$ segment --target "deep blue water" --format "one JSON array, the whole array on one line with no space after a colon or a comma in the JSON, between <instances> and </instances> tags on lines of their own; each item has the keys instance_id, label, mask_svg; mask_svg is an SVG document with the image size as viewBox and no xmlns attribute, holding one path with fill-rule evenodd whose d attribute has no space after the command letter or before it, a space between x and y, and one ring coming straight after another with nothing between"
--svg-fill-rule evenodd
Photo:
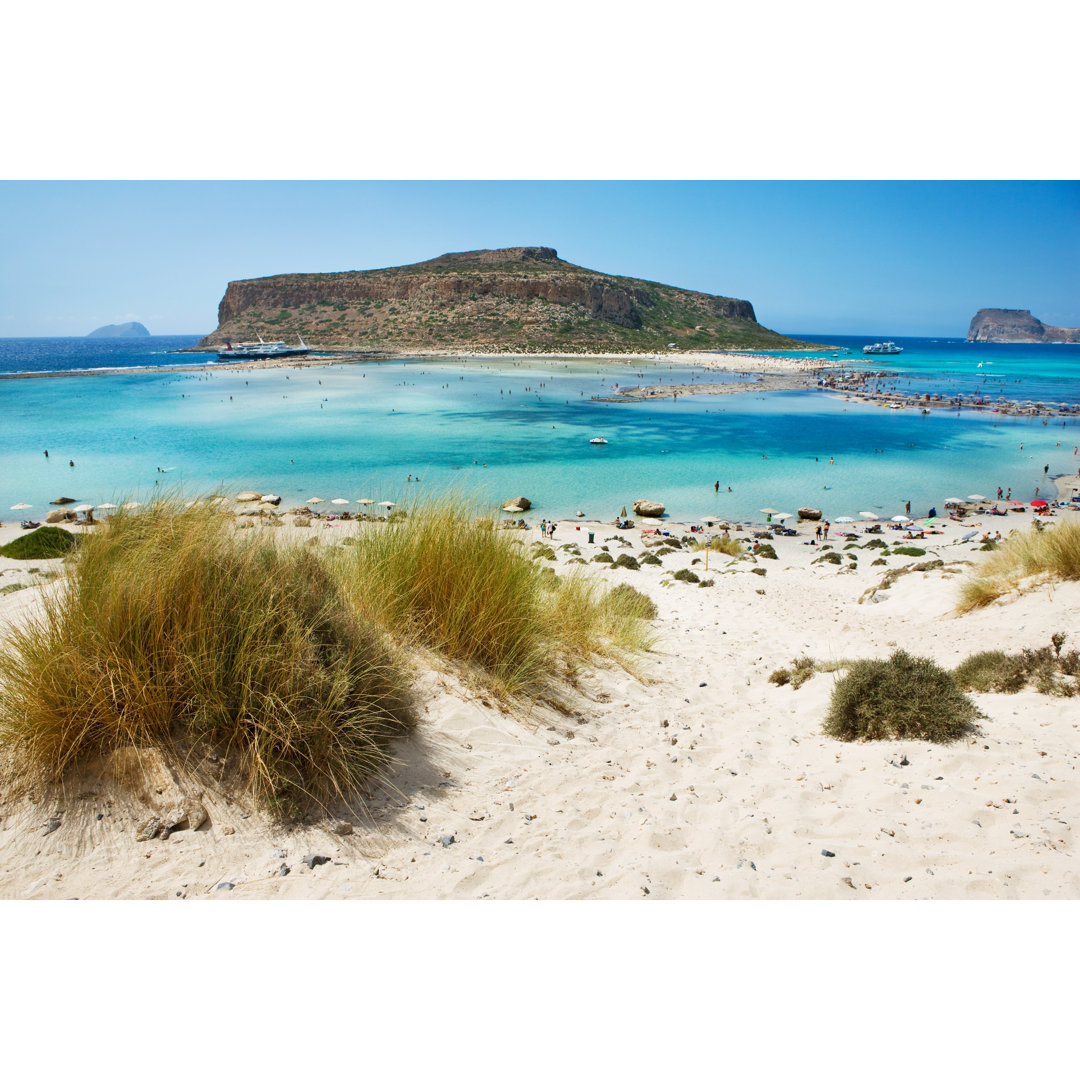
<instances>
[{"instance_id":1,"label":"deep blue water","mask_svg":"<svg viewBox=\"0 0 1080 1080\"><path fill-rule=\"evenodd\" d=\"M989 413L885 409L812 391L716 396L699 395L620 405L591 400L611 393L614 383L720 381L712 371L647 362L481 360L398 360L322 367L168 372L137 370L60 378L0 380L0 518L21 516L7 507L27 501L40 516L59 494L96 504L149 495L165 487L193 494L217 489L276 491L289 506L311 497L402 501L415 493L453 490L491 505L521 494L533 499L537 516L570 516L577 510L608 520L638 497L661 499L677 521L718 513L737 520L756 518L761 507L819 506L831 517L871 510L894 515L911 499L913 514L941 508L944 498L1011 487L1024 500L1049 487L1043 474L1076 473L1080 419L1012 417ZM1054 387L1047 400L1078 400L1080 348L1061 346L967 346L962 342L896 338L906 352L884 360L917 390L939 382L979 390L988 361L1025 389ZM0 340L0 370L19 364L39 370L172 366L201 357L171 355L163 348L193 344L193 337L113 341L74 339ZM829 343L860 350L869 338L836 338ZM594 435L605 435L610 445L590 447Z\"/></svg>"}]
</instances>

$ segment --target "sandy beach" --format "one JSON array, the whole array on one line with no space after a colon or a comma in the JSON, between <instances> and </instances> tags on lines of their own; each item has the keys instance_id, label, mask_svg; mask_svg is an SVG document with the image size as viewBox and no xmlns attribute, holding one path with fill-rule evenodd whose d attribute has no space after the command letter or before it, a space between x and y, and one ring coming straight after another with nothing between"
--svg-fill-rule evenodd
<instances>
[{"instance_id":1,"label":"sandy beach","mask_svg":"<svg viewBox=\"0 0 1080 1080\"><path fill-rule=\"evenodd\" d=\"M161 841L137 842L134 831L147 805L109 798L91 776L45 802L5 795L0 806L0 898L273 898L942 899L1080 897L1072 827L1080 817L1076 702L1035 693L972 695L986 716L978 734L946 746L917 741L842 743L820 733L835 674L818 674L798 689L769 683L769 673L805 654L821 660L887 657L897 646L950 667L978 649L1041 647L1058 631L1080 645L1080 582L1041 587L962 616L954 614L959 577L986 555L965 534L1029 526L1029 514L972 515L924 539L925 557L892 556L888 568L941 559L942 567L903 576L883 590L875 549L850 548L835 529L853 529L864 543L863 527L834 525L830 542L844 563L823 562L808 521L797 536L773 539L777 559L740 560L683 549L637 571L586 567L612 585L626 580L655 600L657 645L637 659L634 672L602 665L565 690L561 708L523 702L508 708L466 685L446 665L416 664L423 723L413 736L400 742L387 788L355 820L282 829L259 812L211 791L199 792L209 822ZM575 552L645 555L656 539L642 519L633 530L576 519L556 524L554 566L561 573ZM0 560L0 622L24 619L40 604L40 581L60 564ZM316 521L309 533L330 544L369 524ZM671 578L683 567L715 583L710 589ZM541 538L535 526L514 535L528 546ZM690 526L664 521L659 527L681 538ZM0 544L19 535L18 525L4 523ZM1077 488L1069 480L1060 487L1065 499Z\"/></svg>"}]
</instances>

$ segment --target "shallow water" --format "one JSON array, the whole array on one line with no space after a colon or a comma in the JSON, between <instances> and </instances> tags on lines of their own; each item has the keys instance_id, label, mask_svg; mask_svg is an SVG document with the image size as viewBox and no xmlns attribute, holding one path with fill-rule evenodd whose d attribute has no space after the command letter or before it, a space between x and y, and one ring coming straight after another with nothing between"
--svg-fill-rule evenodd
<instances>
[{"instance_id":1,"label":"shallow water","mask_svg":"<svg viewBox=\"0 0 1080 1080\"><path fill-rule=\"evenodd\" d=\"M942 508L946 496L994 495L998 484L1027 500L1052 488L1043 475L1077 471L1078 418L1009 418L991 414L893 410L841 400L817 391L705 396L611 404L590 399L611 393L615 383L722 381L718 373L639 362L472 360L400 360L315 368L167 373L146 371L0 382L0 513L17 518L7 507L24 500L40 518L59 494L95 504L167 489L191 495L220 487L230 494L247 487L282 495L287 507L313 496L336 498L406 501L412 496L448 491L490 506L522 494L534 501L536 516L565 517L577 512L609 520L639 497L663 500L672 518L691 521L710 513L746 521L768 506L791 512L804 505L820 507L830 517L870 510L892 517L910 500L915 515ZM1076 398L1078 380L1054 374ZM588 445L595 434L609 438L608 446ZM962 372L950 379L978 379Z\"/></svg>"}]
</instances>

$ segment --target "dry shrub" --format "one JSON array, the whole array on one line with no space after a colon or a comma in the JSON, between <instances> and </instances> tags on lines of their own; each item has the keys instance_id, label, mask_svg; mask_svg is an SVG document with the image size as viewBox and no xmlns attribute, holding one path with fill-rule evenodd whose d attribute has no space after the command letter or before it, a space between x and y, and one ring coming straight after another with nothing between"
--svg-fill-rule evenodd
<instances>
[{"instance_id":1,"label":"dry shrub","mask_svg":"<svg viewBox=\"0 0 1080 1080\"><path fill-rule=\"evenodd\" d=\"M980 715L976 706L961 690L952 674L927 658L914 657L899 649L887 660L861 660L852 662L846 674L837 681L830 700L830 707L823 726L827 735L847 741L879 739L924 739L936 742L948 742L971 732Z\"/></svg>"}]
</instances>

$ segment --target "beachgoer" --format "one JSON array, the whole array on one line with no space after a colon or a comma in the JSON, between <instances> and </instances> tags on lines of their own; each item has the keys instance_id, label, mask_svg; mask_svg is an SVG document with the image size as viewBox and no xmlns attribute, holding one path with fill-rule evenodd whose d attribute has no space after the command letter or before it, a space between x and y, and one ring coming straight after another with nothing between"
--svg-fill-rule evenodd
<instances>
[{"instance_id":1,"label":"beachgoer","mask_svg":"<svg viewBox=\"0 0 1080 1080\"><path fill-rule=\"evenodd\" d=\"M44 451L44 455L47 459L49 457L49 453L48 450L46 450Z\"/></svg>"},{"instance_id":2,"label":"beachgoer","mask_svg":"<svg viewBox=\"0 0 1080 1080\"><path fill-rule=\"evenodd\" d=\"M999 485L997 488L997 499L1001 499L1003 494L1003 490Z\"/></svg>"},{"instance_id":3,"label":"beachgoer","mask_svg":"<svg viewBox=\"0 0 1080 1080\"><path fill-rule=\"evenodd\" d=\"M719 481L717 480L714 485L714 490L717 494L719 490ZM46 451L46 455L47 457L47 453Z\"/></svg>"},{"instance_id":4,"label":"beachgoer","mask_svg":"<svg viewBox=\"0 0 1080 1080\"><path fill-rule=\"evenodd\" d=\"M905 514L910 516L911 510L911 504L908 500L905 505Z\"/></svg>"},{"instance_id":5,"label":"beachgoer","mask_svg":"<svg viewBox=\"0 0 1080 1080\"><path fill-rule=\"evenodd\" d=\"M824 524L824 539L827 541L830 527L830 522L826 521Z\"/></svg>"},{"instance_id":6,"label":"beachgoer","mask_svg":"<svg viewBox=\"0 0 1080 1080\"><path fill-rule=\"evenodd\" d=\"M815 537L819 540L822 536L822 525L818 524L815 531Z\"/></svg>"},{"instance_id":7,"label":"beachgoer","mask_svg":"<svg viewBox=\"0 0 1080 1080\"><path fill-rule=\"evenodd\" d=\"M1048 474L1049 465L1045 463L1044 468L1044 476Z\"/></svg>"},{"instance_id":8,"label":"beachgoer","mask_svg":"<svg viewBox=\"0 0 1080 1080\"><path fill-rule=\"evenodd\" d=\"M550 523L548 527L548 536L549 540L554 538L555 532L555 523Z\"/></svg>"},{"instance_id":9,"label":"beachgoer","mask_svg":"<svg viewBox=\"0 0 1080 1080\"><path fill-rule=\"evenodd\" d=\"M75 464L73 460L74 459L70 460L69 461L69 465L70 467L74 467Z\"/></svg>"}]
</instances>

